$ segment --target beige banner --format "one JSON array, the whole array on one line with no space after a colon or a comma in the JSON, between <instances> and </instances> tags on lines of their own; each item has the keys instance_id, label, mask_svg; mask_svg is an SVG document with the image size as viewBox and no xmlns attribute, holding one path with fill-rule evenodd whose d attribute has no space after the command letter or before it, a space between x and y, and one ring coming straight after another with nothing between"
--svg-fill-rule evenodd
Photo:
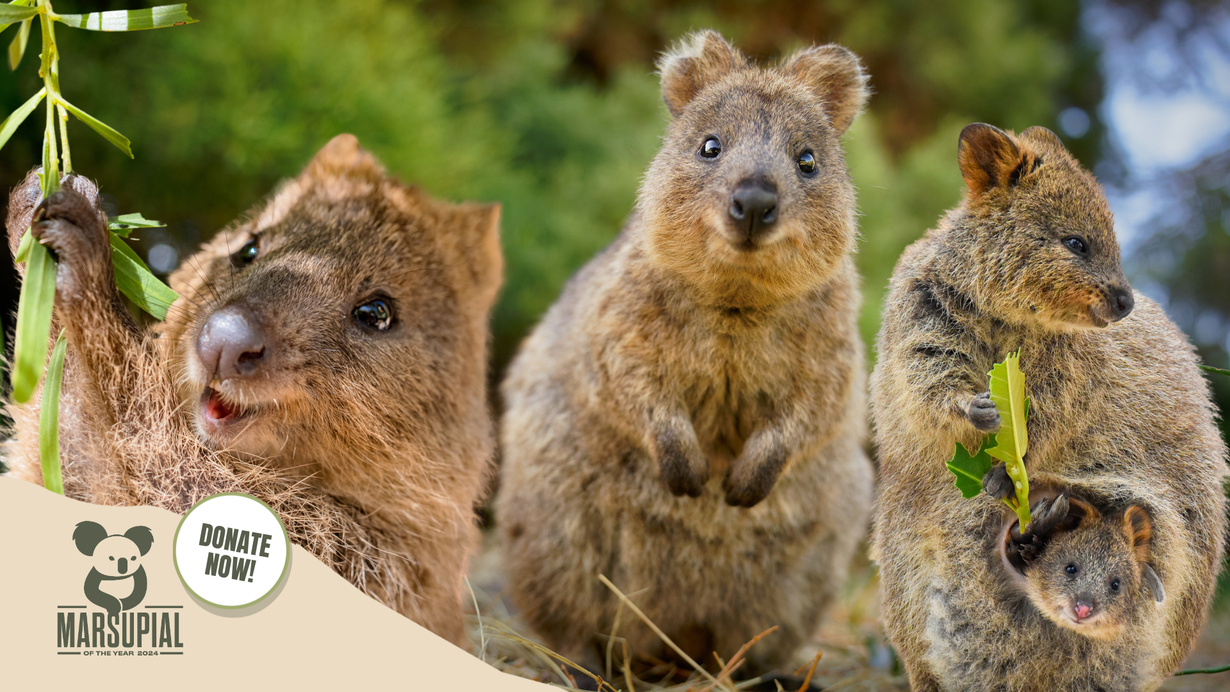
<instances>
[{"instance_id":1,"label":"beige banner","mask_svg":"<svg viewBox=\"0 0 1230 692\"><path fill-rule=\"evenodd\" d=\"M381 689L504 692L534 692L547 689L542 684L503 674L364 595L297 545L293 547L289 572L274 594L251 608L228 612L201 604L189 595L175 572L171 549L179 516L160 508L96 506L71 500L17 479L0 478L0 665L0 688L11 690L80 690L129 692L134 689L231 690L288 689L322 690ZM115 535L139 525L151 528L155 543L141 560L147 575L147 593L140 603L114 619L86 598L84 586L95 560L79 551L72 538L78 522L96 522Z\"/></svg>"}]
</instances>

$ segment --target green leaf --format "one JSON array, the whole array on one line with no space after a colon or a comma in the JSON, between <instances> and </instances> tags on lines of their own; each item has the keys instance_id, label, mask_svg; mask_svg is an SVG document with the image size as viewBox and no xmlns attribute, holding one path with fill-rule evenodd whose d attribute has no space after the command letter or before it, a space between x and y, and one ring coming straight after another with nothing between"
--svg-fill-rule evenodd
<instances>
[{"instance_id":1,"label":"green leaf","mask_svg":"<svg viewBox=\"0 0 1230 692\"><path fill-rule=\"evenodd\" d=\"M111 232L127 239L133 228L152 228L165 227L165 224L159 221L146 219L139 213L134 213L109 218L109 228Z\"/></svg>"},{"instance_id":2,"label":"green leaf","mask_svg":"<svg viewBox=\"0 0 1230 692\"><path fill-rule=\"evenodd\" d=\"M120 10L71 15L58 15L55 19L71 27L96 31L133 31L183 25L198 22L188 15L186 3L136 10Z\"/></svg>"},{"instance_id":3,"label":"green leaf","mask_svg":"<svg viewBox=\"0 0 1230 692\"><path fill-rule=\"evenodd\" d=\"M47 90L43 88L16 110L2 123L0 123L0 147L4 146L15 131L38 105L42 100Z\"/></svg>"},{"instance_id":4,"label":"green leaf","mask_svg":"<svg viewBox=\"0 0 1230 692\"><path fill-rule=\"evenodd\" d=\"M33 236L28 228L23 235L16 252L14 256L14 262L16 263L25 261L29 251L30 246L33 241Z\"/></svg>"},{"instance_id":5,"label":"green leaf","mask_svg":"<svg viewBox=\"0 0 1230 692\"><path fill-rule=\"evenodd\" d=\"M47 489L63 495L63 483L59 443L59 412L60 394L67 341L62 329L47 367L47 373L40 411L39 428L39 450L44 484Z\"/></svg>"},{"instance_id":6,"label":"green leaf","mask_svg":"<svg viewBox=\"0 0 1230 692\"><path fill-rule=\"evenodd\" d=\"M28 401L37 385L44 368L55 291L56 265L49 252L41 243L31 242L26 262L26 274L22 286L19 303L12 383L14 400L20 404Z\"/></svg>"},{"instance_id":7,"label":"green leaf","mask_svg":"<svg viewBox=\"0 0 1230 692\"><path fill-rule=\"evenodd\" d=\"M0 22L3 26L0 29L17 22L26 20L38 15L40 11L37 7L26 7L15 3L13 4L0 4Z\"/></svg>"},{"instance_id":8,"label":"green leaf","mask_svg":"<svg viewBox=\"0 0 1230 692\"><path fill-rule=\"evenodd\" d=\"M960 490L964 498L973 498L983 491L982 479L992 467L994 462L981 445L972 456L962 444L956 443L953 457L947 464L948 469L956 476L955 486Z\"/></svg>"},{"instance_id":9,"label":"green leaf","mask_svg":"<svg viewBox=\"0 0 1230 692\"><path fill-rule=\"evenodd\" d=\"M113 263L117 285L121 292L141 309L160 320L165 320L167 310L179 295L156 278L135 252L119 237L112 235L111 239Z\"/></svg>"},{"instance_id":10,"label":"green leaf","mask_svg":"<svg viewBox=\"0 0 1230 692\"><path fill-rule=\"evenodd\" d=\"M990 398L995 404L1001 419L1001 428L995 436L996 446L986 451L990 456L1004 462L1009 476L1015 484L1016 500L1015 508L1023 530L1029 524L1029 490L1024 458L1028 450L1027 421L1030 400L1024 394L1025 377L1019 367L1019 352L1007 355L1003 362L995 365L990 372Z\"/></svg>"},{"instance_id":11,"label":"green leaf","mask_svg":"<svg viewBox=\"0 0 1230 692\"><path fill-rule=\"evenodd\" d=\"M26 49L30 30L31 20L25 20L21 25L8 50L8 57L9 65L11 70L16 70Z\"/></svg>"},{"instance_id":12,"label":"green leaf","mask_svg":"<svg viewBox=\"0 0 1230 692\"><path fill-rule=\"evenodd\" d=\"M130 157L134 159L130 146L130 140L109 126L77 108L62 98L57 98L57 102L90 127Z\"/></svg>"},{"instance_id":13,"label":"green leaf","mask_svg":"<svg viewBox=\"0 0 1230 692\"><path fill-rule=\"evenodd\" d=\"M1226 376L1230 376L1230 370L1228 370L1202 365L1198 366L1203 370L1209 372Z\"/></svg>"}]
</instances>

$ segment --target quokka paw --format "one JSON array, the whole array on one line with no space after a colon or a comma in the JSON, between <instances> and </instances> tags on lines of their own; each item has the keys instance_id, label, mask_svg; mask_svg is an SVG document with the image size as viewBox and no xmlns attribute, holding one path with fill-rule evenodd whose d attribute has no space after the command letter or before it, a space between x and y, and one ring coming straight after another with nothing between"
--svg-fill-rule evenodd
<instances>
[{"instance_id":1,"label":"quokka paw","mask_svg":"<svg viewBox=\"0 0 1230 692\"><path fill-rule=\"evenodd\" d=\"M656 443L656 450L662 478L673 495L680 496L699 497L709 477L708 460L695 444L688 445L670 430L657 434Z\"/></svg>"},{"instance_id":2,"label":"quokka paw","mask_svg":"<svg viewBox=\"0 0 1230 692\"><path fill-rule=\"evenodd\" d=\"M1066 493L1053 498L1044 498L1037 501L1030 509L1031 520L1024 533L1020 532L1019 526L1014 526L1009 535L1011 547L1025 564L1032 562L1041 556L1056 529L1067 523L1069 519L1070 505Z\"/></svg>"},{"instance_id":3,"label":"quokka paw","mask_svg":"<svg viewBox=\"0 0 1230 692\"><path fill-rule=\"evenodd\" d=\"M108 232L96 205L78 191L66 179L64 187L42 202L34 209L31 220L31 231L35 239L53 252L59 264L57 271L57 298L69 302L92 291L106 290L110 272Z\"/></svg>"},{"instance_id":4,"label":"quokka paw","mask_svg":"<svg viewBox=\"0 0 1230 692\"><path fill-rule=\"evenodd\" d=\"M8 203L7 227L11 254L16 254L22 238L30 225L31 214L42 198L42 193L39 181L39 173L42 167L36 167L11 191Z\"/></svg>"},{"instance_id":5,"label":"quokka paw","mask_svg":"<svg viewBox=\"0 0 1230 692\"><path fill-rule=\"evenodd\" d=\"M994 499L1002 500L1015 497L1015 484L1009 476L1005 464L1000 464L993 467L983 478L982 483L984 491Z\"/></svg>"},{"instance_id":6,"label":"quokka paw","mask_svg":"<svg viewBox=\"0 0 1230 692\"><path fill-rule=\"evenodd\" d=\"M727 505L750 508L764 500L774 488L784 466L786 455L785 450L775 449L763 449L761 454L749 455L750 450L745 449L744 455L732 467L723 484Z\"/></svg>"},{"instance_id":7,"label":"quokka paw","mask_svg":"<svg viewBox=\"0 0 1230 692\"><path fill-rule=\"evenodd\" d=\"M973 399L967 411L967 417L976 429L985 433L995 433L1001 428L1001 419L994 403L991 399L989 392L984 392Z\"/></svg>"},{"instance_id":8,"label":"quokka paw","mask_svg":"<svg viewBox=\"0 0 1230 692\"><path fill-rule=\"evenodd\" d=\"M746 508L752 507L764 500L771 491L775 483L775 479L769 480L756 476L749 482L740 483L732 481L729 476L724 483L725 500L728 505Z\"/></svg>"}]
</instances>

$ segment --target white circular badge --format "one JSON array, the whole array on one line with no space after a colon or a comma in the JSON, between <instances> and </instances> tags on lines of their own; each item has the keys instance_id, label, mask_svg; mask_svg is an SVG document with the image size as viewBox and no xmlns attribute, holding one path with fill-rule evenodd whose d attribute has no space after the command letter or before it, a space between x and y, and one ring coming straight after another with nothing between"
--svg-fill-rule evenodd
<instances>
[{"instance_id":1,"label":"white circular badge","mask_svg":"<svg viewBox=\"0 0 1230 692\"><path fill-rule=\"evenodd\" d=\"M272 592L281 580L288 566L290 544L282 522L269 506L254 497L238 493L224 493L205 498L192 507L181 520L175 536L173 553L176 570L185 586L192 595L210 605L226 608L240 608L254 604Z\"/></svg>"}]
</instances>

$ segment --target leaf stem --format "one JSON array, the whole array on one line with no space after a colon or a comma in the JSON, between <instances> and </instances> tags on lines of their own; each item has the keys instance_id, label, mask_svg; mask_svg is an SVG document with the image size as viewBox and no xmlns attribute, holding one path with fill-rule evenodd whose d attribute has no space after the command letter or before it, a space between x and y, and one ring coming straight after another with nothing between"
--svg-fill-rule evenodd
<instances>
[{"instance_id":1,"label":"leaf stem","mask_svg":"<svg viewBox=\"0 0 1230 692\"><path fill-rule=\"evenodd\" d=\"M67 134L67 128L68 114L63 106L57 104L59 115L60 138L62 151L63 169L66 175L72 173L72 166L69 146Z\"/></svg>"},{"instance_id":2,"label":"leaf stem","mask_svg":"<svg viewBox=\"0 0 1230 692\"><path fill-rule=\"evenodd\" d=\"M50 0L38 0L43 43L42 60L40 71L46 91L47 122L44 141L43 182L43 195L46 199L59 188L60 177L58 163L58 155L55 138L56 129L55 120L59 94L58 81L58 58L51 18Z\"/></svg>"},{"instance_id":3,"label":"leaf stem","mask_svg":"<svg viewBox=\"0 0 1230 692\"><path fill-rule=\"evenodd\" d=\"M1018 518L1019 526L1019 530L1023 532L1028 529L1031 519L1028 505L1018 503L1013 509Z\"/></svg>"},{"instance_id":4,"label":"leaf stem","mask_svg":"<svg viewBox=\"0 0 1230 692\"><path fill-rule=\"evenodd\" d=\"M1180 676L1200 674L1213 674L1230 671L1230 665L1218 667L1217 668L1193 669L1185 670L1175 673L1175 676Z\"/></svg>"},{"instance_id":5,"label":"leaf stem","mask_svg":"<svg viewBox=\"0 0 1230 692\"><path fill-rule=\"evenodd\" d=\"M50 68L49 72L50 84L48 88L49 102L54 101L59 117L60 148L62 152L63 165L61 171L64 176L72 172L71 158L67 130L68 113L62 104L59 81L59 58L58 47L56 43L54 24L57 17L50 4L50 0L42 0L44 11L43 17L46 25L45 38L51 47L52 53Z\"/></svg>"}]
</instances>

